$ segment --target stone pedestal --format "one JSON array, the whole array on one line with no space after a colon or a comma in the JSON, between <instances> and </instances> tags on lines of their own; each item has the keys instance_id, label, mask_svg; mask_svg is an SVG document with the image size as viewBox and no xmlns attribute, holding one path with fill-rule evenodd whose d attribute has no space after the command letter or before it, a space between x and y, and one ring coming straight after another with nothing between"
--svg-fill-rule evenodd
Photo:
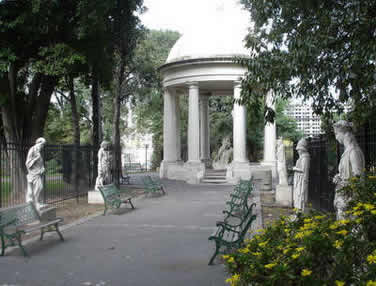
<instances>
[{"instance_id":1,"label":"stone pedestal","mask_svg":"<svg viewBox=\"0 0 376 286\"><path fill-rule=\"evenodd\" d=\"M88 192L88 203L91 204L104 204L104 201L102 196L100 192L101 191L93 190Z\"/></svg>"},{"instance_id":2,"label":"stone pedestal","mask_svg":"<svg viewBox=\"0 0 376 286\"><path fill-rule=\"evenodd\" d=\"M205 164L199 161L189 161L191 162L186 162L184 165L184 167L186 171L186 182L189 184L199 184L204 176L205 172Z\"/></svg>"},{"instance_id":3,"label":"stone pedestal","mask_svg":"<svg viewBox=\"0 0 376 286\"><path fill-rule=\"evenodd\" d=\"M255 182L258 182L259 190L262 191L272 191L272 170L268 169L254 169L256 170L252 170L252 177Z\"/></svg>"},{"instance_id":4,"label":"stone pedestal","mask_svg":"<svg viewBox=\"0 0 376 286\"><path fill-rule=\"evenodd\" d=\"M43 221L54 220L56 217L56 208L54 207L47 206L40 209L39 214L42 222Z\"/></svg>"},{"instance_id":5,"label":"stone pedestal","mask_svg":"<svg viewBox=\"0 0 376 286\"><path fill-rule=\"evenodd\" d=\"M228 182L236 184L240 179L247 180L249 180L251 177L250 164L247 162L232 162L231 164L227 169L226 175Z\"/></svg>"},{"instance_id":6,"label":"stone pedestal","mask_svg":"<svg viewBox=\"0 0 376 286\"><path fill-rule=\"evenodd\" d=\"M276 188L276 203L284 206L291 207L293 206L293 199L292 186L288 185L277 185Z\"/></svg>"}]
</instances>

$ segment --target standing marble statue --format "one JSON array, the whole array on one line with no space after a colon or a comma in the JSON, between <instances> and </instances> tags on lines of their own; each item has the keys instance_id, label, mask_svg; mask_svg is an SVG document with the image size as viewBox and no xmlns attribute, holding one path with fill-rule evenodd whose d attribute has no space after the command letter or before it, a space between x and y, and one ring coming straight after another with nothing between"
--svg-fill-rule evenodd
<instances>
[{"instance_id":1,"label":"standing marble statue","mask_svg":"<svg viewBox=\"0 0 376 286\"><path fill-rule=\"evenodd\" d=\"M353 133L352 127L352 123L344 120L340 120L333 125L336 139L340 144L344 145L344 151L341 157L338 168L338 172L333 179L333 181L336 185L336 191L334 201L334 206L336 210L337 216L337 220L344 219L344 212L349 198L347 198L342 194L337 191L341 189L347 184L349 178L356 176L360 176L363 171L365 167L365 162L364 155L358 144L356 139Z\"/></svg>"},{"instance_id":2,"label":"standing marble statue","mask_svg":"<svg viewBox=\"0 0 376 286\"><path fill-rule=\"evenodd\" d=\"M277 141L277 168L279 180L279 185L288 185L287 176L287 172L285 154L285 149L282 138L279 138Z\"/></svg>"},{"instance_id":3,"label":"standing marble statue","mask_svg":"<svg viewBox=\"0 0 376 286\"><path fill-rule=\"evenodd\" d=\"M33 202L38 211L43 205L39 201L39 197L44 187L44 175L45 171L44 162L41 152L47 141L41 137L36 140L35 145L30 148L28 152L25 164L28 172L27 177L27 183L26 202Z\"/></svg>"},{"instance_id":4,"label":"standing marble statue","mask_svg":"<svg viewBox=\"0 0 376 286\"><path fill-rule=\"evenodd\" d=\"M308 144L306 139L302 138L298 143L296 149L298 153L299 157L296 164L293 168L294 174L293 197L293 202L294 208L304 212L305 205L307 201L308 195L309 172L310 164L310 156L308 152Z\"/></svg>"},{"instance_id":5,"label":"standing marble statue","mask_svg":"<svg viewBox=\"0 0 376 286\"><path fill-rule=\"evenodd\" d=\"M95 188L97 190L99 186L103 186L103 185L111 183L111 163L112 165L111 158L110 147L110 143L106 141L101 142L101 147L98 152L98 175L96 179L96 183Z\"/></svg>"}]
</instances>

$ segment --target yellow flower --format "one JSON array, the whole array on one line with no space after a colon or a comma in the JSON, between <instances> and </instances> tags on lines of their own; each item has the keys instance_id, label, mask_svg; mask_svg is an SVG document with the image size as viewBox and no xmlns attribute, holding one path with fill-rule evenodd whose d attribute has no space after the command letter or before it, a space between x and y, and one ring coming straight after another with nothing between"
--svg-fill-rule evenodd
<instances>
[{"instance_id":1,"label":"yellow flower","mask_svg":"<svg viewBox=\"0 0 376 286\"><path fill-rule=\"evenodd\" d=\"M363 221L361 220L363 219L359 218L354 221L359 224Z\"/></svg>"},{"instance_id":2,"label":"yellow flower","mask_svg":"<svg viewBox=\"0 0 376 286\"><path fill-rule=\"evenodd\" d=\"M338 228L340 226L336 223L338 222L335 222L328 227L333 230Z\"/></svg>"},{"instance_id":3,"label":"yellow flower","mask_svg":"<svg viewBox=\"0 0 376 286\"><path fill-rule=\"evenodd\" d=\"M230 284L232 286L236 286L240 279L240 275L239 274L235 274L230 278L226 279L225 282Z\"/></svg>"},{"instance_id":4,"label":"yellow flower","mask_svg":"<svg viewBox=\"0 0 376 286\"><path fill-rule=\"evenodd\" d=\"M261 233L264 232L264 229L260 229L256 230L257 233Z\"/></svg>"},{"instance_id":5,"label":"yellow flower","mask_svg":"<svg viewBox=\"0 0 376 286\"><path fill-rule=\"evenodd\" d=\"M315 216L314 218L318 220L322 219L326 217L325 215L321 215L319 216Z\"/></svg>"},{"instance_id":6,"label":"yellow flower","mask_svg":"<svg viewBox=\"0 0 376 286\"><path fill-rule=\"evenodd\" d=\"M339 249L340 248L343 246L343 241L337 240L336 240L334 244L335 248Z\"/></svg>"},{"instance_id":7,"label":"yellow flower","mask_svg":"<svg viewBox=\"0 0 376 286\"><path fill-rule=\"evenodd\" d=\"M266 242L262 242L258 244L260 247L265 247L267 245L268 241L264 241Z\"/></svg>"},{"instance_id":8,"label":"yellow flower","mask_svg":"<svg viewBox=\"0 0 376 286\"><path fill-rule=\"evenodd\" d=\"M345 286L345 282L337 280L335 281L336 285L337 286Z\"/></svg>"},{"instance_id":9,"label":"yellow flower","mask_svg":"<svg viewBox=\"0 0 376 286\"><path fill-rule=\"evenodd\" d=\"M376 176L370 175L372 176L368 176L369 179L376 179Z\"/></svg>"},{"instance_id":10,"label":"yellow flower","mask_svg":"<svg viewBox=\"0 0 376 286\"><path fill-rule=\"evenodd\" d=\"M311 275L312 271L308 269L303 269L301 273L301 276L307 276Z\"/></svg>"},{"instance_id":11,"label":"yellow flower","mask_svg":"<svg viewBox=\"0 0 376 286\"><path fill-rule=\"evenodd\" d=\"M370 210L376 209L375 208L375 206L371 204L364 204L364 208L369 211Z\"/></svg>"},{"instance_id":12,"label":"yellow flower","mask_svg":"<svg viewBox=\"0 0 376 286\"><path fill-rule=\"evenodd\" d=\"M249 253L249 249L247 248L244 248L237 250L241 253L245 254Z\"/></svg>"},{"instance_id":13,"label":"yellow flower","mask_svg":"<svg viewBox=\"0 0 376 286\"><path fill-rule=\"evenodd\" d=\"M225 260L227 260L227 263L235 263L234 257L229 257Z\"/></svg>"},{"instance_id":14,"label":"yellow flower","mask_svg":"<svg viewBox=\"0 0 376 286\"><path fill-rule=\"evenodd\" d=\"M300 247L296 249L296 251L301 252L305 249L304 247Z\"/></svg>"},{"instance_id":15,"label":"yellow flower","mask_svg":"<svg viewBox=\"0 0 376 286\"><path fill-rule=\"evenodd\" d=\"M269 263L271 264L266 264L264 267L268 269L274 268L273 267L277 264L275 263Z\"/></svg>"},{"instance_id":16,"label":"yellow flower","mask_svg":"<svg viewBox=\"0 0 376 286\"><path fill-rule=\"evenodd\" d=\"M371 214L376 215L376 210L372 210L371 213Z\"/></svg>"},{"instance_id":17,"label":"yellow flower","mask_svg":"<svg viewBox=\"0 0 376 286\"><path fill-rule=\"evenodd\" d=\"M370 264L376 264L376 255L369 255L367 258L367 262Z\"/></svg>"},{"instance_id":18,"label":"yellow flower","mask_svg":"<svg viewBox=\"0 0 376 286\"><path fill-rule=\"evenodd\" d=\"M312 221L313 220L309 218L305 218L307 219L304 219L304 223L311 223Z\"/></svg>"},{"instance_id":19,"label":"yellow flower","mask_svg":"<svg viewBox=\"0 0 376 286\"><path fill-rule=\"evenodd\" d=\"M251 254L255 256L259 256L262 254L259 252L252 252Z\"/></svg>"},{"instance_id":20,"label":"yellow flower","mask_svg":"<svg viewBox=\"0 0 376 286\"><path fill-rule=\"evenodd\" d=\"M231 256L228 255L223 255L222 258L226 260Z\"/></svg>"},{"instance_id":21,"label":"yellow flower","mask_svg":"<svg viewBox=\"0 0 376 286\"><path fill-rule=\"evenodd\" d=\"M356 211L353 213L355 216L359 216L363 214L363 211Z\"/></svg>"},{"instance_id":22,"label":"yellow flower","mask_svg":"<svg viewBox=\"0 0 376 286\"><path fill-rule=\"evenodd\" d=\"M345 225L349 223L350 221L351 220L342 219L344 220L339 220L336 222L340 225Z\"/></svg>"},{"instance_id":23,"label":"yellow flower","mask_svg":"<svg viewBox=\"0 0 376 286\"><path fill-rule=\"evenodd\" d=\"M376 281L370 280L368 281L367 282L366 286L376 286Z\"/></svg>"},{"instance_id":24,"label":"yellow flower","mask_svg":"<svg viewBox=\"0 0 376 286\"><path fill-rule=\"evenodd\" d=\"M283 254L286 254L291 250L288 248L283 250Z\"/></svg>"},{"instance_id":25,"label":"yellow flower","mask_svg":"<svg viewBox=\"0 0 376 286\"><path fill-rule=\"evenodd\" d=\"M296 253L292 255L292 257L293 259L297 259L300 255L300 253Z\"/></svg>"},{"instance_id":26,"label":"yellow flower","mask_svg":"<svg viewBox=\"0 0 376 286\"><path fill-rule=\"evenodd\" d=\"M344 236L345 236L349 233L348 232L347 230L342 230L335 233L340 234Z\"/></svg>"}]
</instances>

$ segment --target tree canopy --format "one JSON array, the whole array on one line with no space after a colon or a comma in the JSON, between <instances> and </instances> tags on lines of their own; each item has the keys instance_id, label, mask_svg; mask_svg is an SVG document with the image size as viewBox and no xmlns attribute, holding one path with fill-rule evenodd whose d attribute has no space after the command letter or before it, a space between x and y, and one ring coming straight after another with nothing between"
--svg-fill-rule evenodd
<instances>
[{"instance_id":1,"label":"tree canopy","mask_svg":"<svg viewBox=\"0 0 376 286\"><path fill-rule=\"evenodd\" d=\"M345 103L351 104L359 120L369 116L374 112L376 104L376 72L376 2L372 0L310 0L306 1L292 0L240 0L248 11L254 24L246 38L246 45L250 50L250 58L239 61L248 67L248 71L243 82L243 100L249 101L256 108L258 104L257 97L262 97L271 88L279 97L288 98L295 96L300 97L311 103L316 113L321 114L336 111L341 112Z\"/></svg>"}]
</instances>

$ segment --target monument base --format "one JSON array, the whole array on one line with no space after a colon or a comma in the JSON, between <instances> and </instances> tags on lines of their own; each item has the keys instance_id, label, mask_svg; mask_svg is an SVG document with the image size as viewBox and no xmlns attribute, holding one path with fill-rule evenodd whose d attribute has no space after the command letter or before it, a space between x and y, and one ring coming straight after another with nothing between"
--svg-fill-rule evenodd
<instances>
[{"instance_id":1,"label":"monument base","mask_svg":"<svg viewBox=\"0 0 376 286\"><path fill-rule=\"evenodd\" d=\"M88 192L88 204L99 204L104 205L104 201L102 196L100 192L101 191L93 190Z\"/></svg>"},{"instance_id":2,"label":"monument base","mask_svg":"<svg viewBox=\"0 0 376 286\"><path fill-rule=\"evenodd\" d=\"M293 199L292 186L286 185L277 185L276 188L276 203L284 206L291 207L293 206Z\"/></svg>"}]
</instances>

